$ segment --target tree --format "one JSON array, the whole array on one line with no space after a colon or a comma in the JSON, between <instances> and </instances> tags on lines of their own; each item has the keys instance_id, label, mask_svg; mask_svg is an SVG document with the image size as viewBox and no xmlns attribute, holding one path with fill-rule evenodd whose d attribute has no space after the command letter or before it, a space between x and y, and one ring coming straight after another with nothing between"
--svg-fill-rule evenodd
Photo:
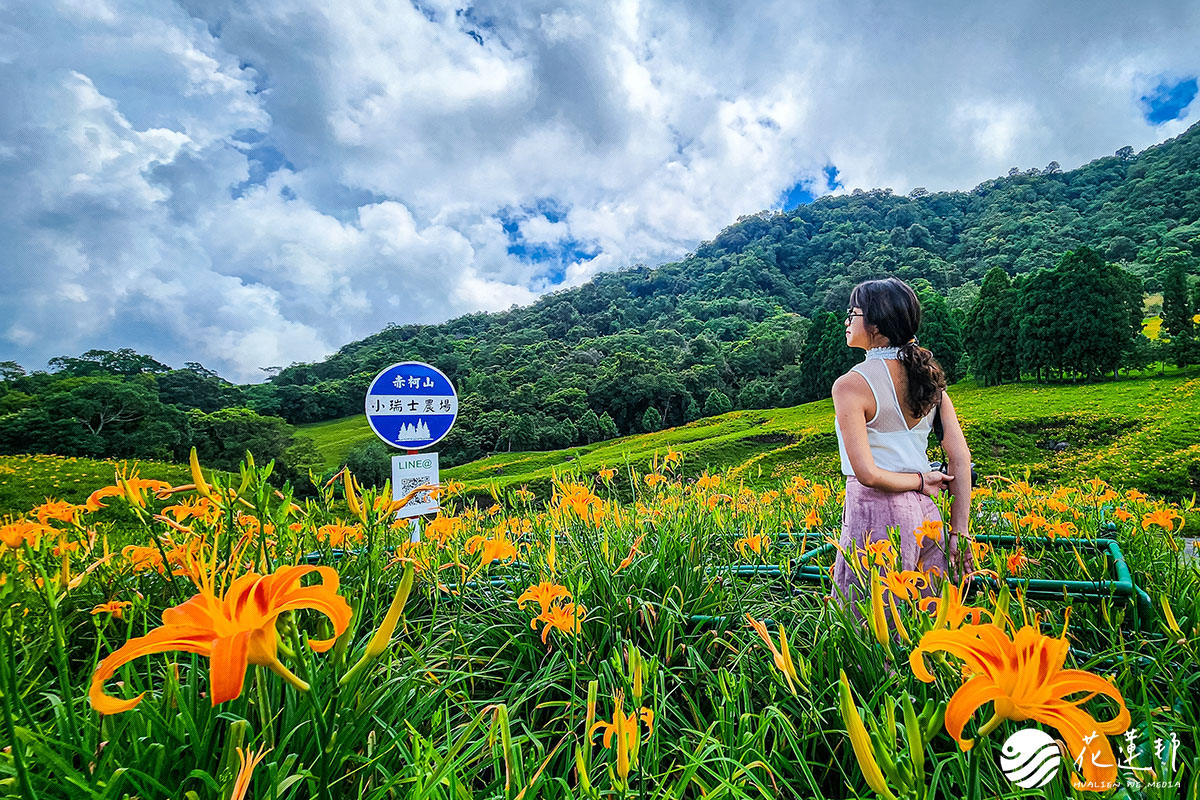
<instances>
[{"instance_id":1,"label":"tree","mask_svg":"<svg viewBox=\"0 0 1200 800\"><path fill-rule=\"evenodd\" d=\"M130 377L143 374L160 374L170 371L170 368L149 356L140 354L129 348L123 348L116 351L93 349L85 352L78 358L63 356L50 359L48 363L51 369L75 377L106 374Z\"/></svg>"},{"instance_id":2,"label":"tree","mask_svg":"<svg viewBox=\"0 0 1200 800\"><path fill-rule=\"evenodd\" d=\"M699 405L693 397L689 395L688 401L686 407L684 416L685 422L692 422L702 417L703 415Z\"/></svg>"},{"instance_id":3,"label":"tree","mask_svg":"<svg viewBox=\"0 0 1200 800\"><path fill-rule=\"evenodd\" d=\"M175 408L162 404L147 386L111 377L98 378L72 378L55 381L49 390L32 398L30 406L7 416L0 437L0 448L7 452L31 452L90 457L171 459L182 454L190 433L186 417Z\"/></svg>"},{"instance_id":4,"label":"tree","mask_svg":"<svg viewBox=\"0 0 1200 800\"><path fill-rule=\"evenodd\" d=\"M738 394L738 407L746 409L761 409L777 407L782 403L782 395L777 385L769 380L758 378L746 384Z\"/></svg>"},{"instance_id":5,"label":"tree","mask_svg":"<svg viewBox=\"0 0 1200 800\"><path fill-rule=\"evenodd\" d=\"M1170 336L1168 348L1169 355L1178 367L1183 367L1192 362L1194 345L1194 328L1188 293L1187 274L1190 258L1186 253L1178 250L1172 250L1160 256L1159 263L1164 265L1162 319L1163 330Z\"/></svg>"},{"instance_id":6,"label":"tree","mask_svg":"<svg viewBox=\"0 0 1200 800\"><path fill-rule=\"evenodd\" d=\"M189 369L171 371L158 376L156 381L160 400L165 403L176 406L184 410L198 409L210 413L227 406L237 404L228 401L237 400L238 390L230 384L207 370L203 372Z\"/></svg>"},{"instance_id":7,"label":"tree","mask_svg":"<svg viewBox=\"0 0 1200 800\"><path fill-rule=\"evenodd\" d=\"M969 313L964 333L965 346L970 356L973 374L985 385L994 385L1019 377L1017 342L1019 331L1019 321L1017 317L1017 294L1006 271L997 265L984 276L978 299Z\"/></svg>"},{"instance_id":8,"label":"tree","mask_svg":"<svg viewBox=\"0 0 1200 800\"><path fill-rule=\"evenodd\" d=\"M819 368L813 364L812 375L817 382L815 399L823 399L830 396L833 383L854 365L863 360L864 354L846 345L845 324L839 321L836 314L828 313L822 326L822 335L817 354Z\"/></svg>"},{"instance_id":9,"label":"tree","mask_svg":"<svg viewBox=\"0 0 1200 800\"><path fill-rule=\"evenodd\" d=\"M597 414L590 408L579 417L579 421L577 427L579 436L585 444L590 444L594 442L599 441L603 438L600 426L600 420Z\"/></svg>"},{"instance_id":10,"label":"tree","mask_svg":"<svg viewBox=\"0 0 1200 800\"><path fill-rule=\"evenodd\" d=\"M704 414L706 417L717 416L728 412L732 410L732 404L728 397L722 392L716 391L712 391L705 400L704 407Z\"/></svg>"},{"instance_id":11,"label":"tree","mask_svg":"<svg viewBox=\"0 0 1200 800\"><path fill-rule=\"evenodd\" d=\"M14 361L9 360L7 361L0 361L0 382L7 382L26 375L26 372L20 364Z\"/></svg>"},{"instance_id":12,"label":"tree","mask_svg":"<svg viewBox=\"0 0 1200 800\"><path fill-rule=\"evenodd\" d=\"M383 487L391 475L391 460L392 452L389 447L376 437L354 446L343 459L343 464L363 486Z\"/></svg>"},{"instance_id":13,"label":"tree","mask_svg":"<svg viewBox=\"0 0 1200 800\"><path fill-rule=\"evenodd\" d=\"M643 431L648 432L654 432L661 429L663 422L661 414L653 406L649 406L646 410L642 417L641 423Z\"/></svg>"},{"instance_id":14,"label":"tree","mask_svg":"<svg viewBox=\"0 0 1200 800\"><path fill-rule=\"evenodd\" d=\"M613 439L618 437L619 432L612 418L606 411L599 416L600 424L601 440Z\"/></svg>"},{"instance_id":15,"label":"tree","mask_svg":"<svg viewBox=\"0 0 1200 800\"><path fill-rule=\"evenodd\" d=\"M1140 333L1142 285L1136 277L1114 265L1106 264L1099 254L1086 246L1064 254L1056 268L1036 270L1021 286L1020 352L1024 366L1041 376L1043 370L1073 371L1090 378L1100 377L1107 370L1118 370L1134 336Z\"/></svg>"},{"instance_id":16,"label":"tree","mask_svg":"<svg viewBox=\"0 0 1200 800\"><path fill-rule=\"evenodd\" d=\"M922 307L922 322L917 334L922 346L930 350L942 368L948 383L954 383L961 377L957 368L963 352L963 334L959 323L950 311L944 297L935 290L924 280L917 282L916 291Z\"/></svg>"},{"instance_id":17,"label":"tree","mask_svg":"<svg viewBox=\"0 0 1200 800\"><path fill-rule=\"evenodd\" d=\"M254 455L256 462L264 464L272 460L280 464L286 461L286 455L295 442L295 429L282 418L261 415L247 408L226 408L210 414L196 410L186 412L193 434L192 441L201 462L218 469L236 470L248 451Z\"/></svg>"}]
</instances>

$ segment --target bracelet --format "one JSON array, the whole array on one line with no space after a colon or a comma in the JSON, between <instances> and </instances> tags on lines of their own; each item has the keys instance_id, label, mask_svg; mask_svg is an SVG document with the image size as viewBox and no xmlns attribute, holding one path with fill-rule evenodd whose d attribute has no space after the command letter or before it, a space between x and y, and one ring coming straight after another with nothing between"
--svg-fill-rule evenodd
<instances>
[{"instance_id":1,"label":"bracelet","mask_svg":"<svg viewBox=\"0 0 1200 800\"><path fill-rule=\"evenodd\" d=\"M924 480L922 472L916 472L920 480L920 485L917 491L923 494L924 486Z\"/></svg>"}]
</instances>

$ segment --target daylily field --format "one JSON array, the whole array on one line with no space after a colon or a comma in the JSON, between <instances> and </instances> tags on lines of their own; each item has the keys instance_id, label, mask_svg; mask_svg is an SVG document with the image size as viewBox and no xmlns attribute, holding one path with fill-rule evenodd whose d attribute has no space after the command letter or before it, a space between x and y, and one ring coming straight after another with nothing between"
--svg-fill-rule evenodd
<instances>
[{"instance_id":1,"label":"daylily field","mask_svg":"<svg viewBox=\"0 0 1200 800\"><path fill-rule=\"evenodd\" d=\"M45 798L218 798L849 797L1199 797L1200 576L1183 537L1200 526L1196 510L1098 480L1050 487L997 476L983 478L972 496L975 574L947 575L900 569L897 532L848 558L860 569L867 599L848 611L830 595L829 575L841 516L841 486L795 477L751 490L730 474L689 474L678 452L667 451L645 475L614 468L559 473L548 501L520 488L497 491L493 506L469 503L454 482L438 487L443 513L424 521L422 542L413 543L388 489L363 491L344 470L302 502L250 462L238 476L216 476L195 462L185 484L145 478L129 466L80 505L51 499L1 523L0 786L9 795ZM1008 736L1035 727L1057 742L1058 770L1041 788L1023 789L1002 756ZM945 531L927 524L918 535L940 542Z\"/></svg>"}]
</instances>

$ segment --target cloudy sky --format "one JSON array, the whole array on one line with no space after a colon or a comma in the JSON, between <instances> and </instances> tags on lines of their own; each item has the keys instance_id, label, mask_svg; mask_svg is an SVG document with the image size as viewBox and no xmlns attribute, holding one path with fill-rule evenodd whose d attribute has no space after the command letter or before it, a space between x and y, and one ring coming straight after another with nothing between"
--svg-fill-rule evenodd
<instances>
[{"instance_id":1,"label":"cloudy sky","mask_svg":"<svg viewBox=\"0 0 1200 800\"><path fill-rule=\"evenodd\" d=\"M1179 134L1200 117L1200 3L902 2L482 2L419 0L177 0L0 0L0 357L41 369L52 356L130 346L174 366L197 360L236 381L262 381L262 367L315 360L390 323L438 322L472 311L502 309L623 265L675 260L744 214L793 206L829 192L872 187L964 189L1009 170L1059 162L1068 169L1127 145L1141 148Z\"/></svg>"}]
</instances>

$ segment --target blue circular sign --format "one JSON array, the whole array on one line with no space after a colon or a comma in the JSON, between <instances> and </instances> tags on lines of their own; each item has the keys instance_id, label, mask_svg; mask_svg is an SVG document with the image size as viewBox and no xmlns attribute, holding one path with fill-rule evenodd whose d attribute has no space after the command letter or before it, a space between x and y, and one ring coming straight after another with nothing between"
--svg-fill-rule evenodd
<instances>
[{"instance_id":1,"label":"blue circular sign","mask_svg":"<svg viewBox=\"0 0 1200 800\"><path fill-rule=\"evenodd\" d=\"M456 392L449 379L437 368L421 362L402 362L388 367L376 376L366 392L365 411L369 425L378 436L393 447L416 450L430 447L445 437L455 421L458 411L458 400Z\"/></svg>"}]
</instances>

